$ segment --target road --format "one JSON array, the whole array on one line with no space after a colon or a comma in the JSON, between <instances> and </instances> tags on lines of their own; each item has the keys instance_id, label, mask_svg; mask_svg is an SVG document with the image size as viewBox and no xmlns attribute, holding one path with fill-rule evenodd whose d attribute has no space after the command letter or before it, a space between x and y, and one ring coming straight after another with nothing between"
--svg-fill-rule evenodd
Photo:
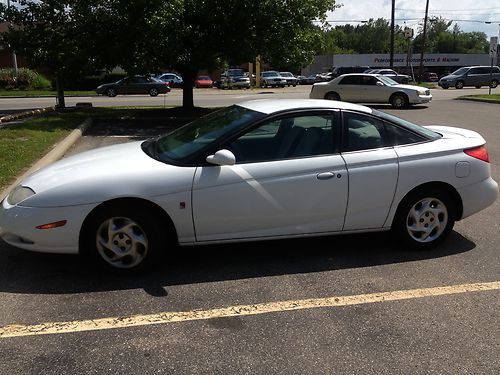
<instances>
[{"instance_id":1,"label":"road","mask_svg":"<svg viewBox=\"0 0 500 375\"><path fill-rule=\"evenodd\" d=\"M435 252L413 252L403 248L386 234L355 235L183 249L151 274L128 278L103 273L76 257L29 253L0 244L0 327L14 324L32 326L63 321L57 333L0 338L0 373L11 374L39 373L48 374L370 374L500 374L500 204L499 200L490 208L457 224L450 238ZM458 90L436 90L435 100L428 106L420 106L407 110L395 110L385 105L376 108L422 124L440 124L460 126L480 131L487 138L494 179L500 181L500 105L450 100ZM71 152L127 139L104 137L84 137ZM234 101L249 93L239 92L209 99ZM298 89L290 97L300 94Z\"/></svg>"},{"instance_id":2,"label":"road","mask_svg":"<svg viewBox=\"0 0 500 375\"><path fill-rule=\"evenodd\" d=\"M207 89L194 89L194 102L196 106L205 107L218 107L225 106L246 100L266 98L270 97L275 98L307 98L311 89L311 85L301 85L294 87L289 87L282 89L229 90ZM178 106L182 105L182 89L173 89L169 94L152 97L145 95L118 96L113 98L102 96L76 97L67 97L65 100L67 106L74 106L78 103L92 103L93 106L103 107L116 106ZM46 97L42 98L31 98L28 100L20 98L0 98L0 113L5 113L6 111L49 107L56 104L55 98L51 97ZM449 100L463 95L474 94L487 94L489 89L485 87L481 89L467 88L460 90L453 89L443 90L439 88L431 90L433 97L433 101ZM500 88L492 90L493 93L500 92Z\"/></svg>"}]
</instances>

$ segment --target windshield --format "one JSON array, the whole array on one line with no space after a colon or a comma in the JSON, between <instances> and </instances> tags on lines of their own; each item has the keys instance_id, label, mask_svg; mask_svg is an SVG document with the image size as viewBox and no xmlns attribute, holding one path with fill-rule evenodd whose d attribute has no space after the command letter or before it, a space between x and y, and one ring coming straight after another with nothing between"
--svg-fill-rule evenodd
<instances>
[{"instance_id":1,"label":"windshield","mask_svg":"<svg viewBox=\"0 0 500 375\"><path fill-rule=\"evenodd\" d=\"M172 160L179 161L191 157L203 148L215 141L234 131L243 127L263 117L263 113L254 111L235 105L233 105L197 119L168 134L157 139L155 149L157 156L160 160Z\"/></svg>"},{"instance_id":2,"label":"windshield","mask_svg":"<svg viewBox=\"0 0 500 375\"><path fill-rule=\"evenodd\" d=\"M453 75L461 75L465 74L468 70L468 68L461 68L457 70L450 74Z\"/></svg>"},{"instance_id":3,"label":"windshield","mask_svg":"<svg viewBox=\"0 0 500 375\"><path fill-rule=\"evenodd\" d=\"M386 76L380 75L378 75L377 78L386 85L389 86L397 85L399 83Z\"/></svg>"},{"instance_id":4,"label":"windshield","mask_svg":"<svg viewBox=\"0 0 500 375\"><path fill-rule=\"evenodd\" d=\"M408 129L431 140L441 138L440 134L416 124L410 122L398 117L376 110L374 109L372 113L384 119Z\"/></svg>"}]
</instances>

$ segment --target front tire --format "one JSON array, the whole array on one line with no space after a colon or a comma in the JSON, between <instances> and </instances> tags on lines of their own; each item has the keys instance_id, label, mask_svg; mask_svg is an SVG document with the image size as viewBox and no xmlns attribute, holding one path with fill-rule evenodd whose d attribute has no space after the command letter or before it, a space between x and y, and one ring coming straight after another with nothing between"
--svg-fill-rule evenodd
<instances>
[{"instance_id":1,"label":"front tire","mask_svg":"<svg viewBox=\"0 0 500 375\"><path fill-rule=\"evenodd\" d=\"M84 233L84 242L87 250L100 265L117 272L126 273L140 272L151 267L159 257L166 245L167 240L160 224L153 215L132 208L128 210L123 208L116 207L98 211L91 219Z\"/></svg>"},{"instance_id":2,"label":"front tire","mask_svg":"<svg viewBox=\"0 0 500 375\"><path fill-rule=\"evenodd\" d=\"M149 95L153 97L158 96L159 92L160 91L156 88L151 88L149 91Z\"/></svg>"},{"instance_id":3,"label":"front tire","mask_svg":"<svg viewBox=\"0 0 500 375\"><path fill-rule=\"evenodd\" d=\"M426 249L435 247L447 237L453 228L455 221L455 206L453 200L449 198L449 195L438 189L426 188L410 194L400 203L394 220L392 229L396 236L406 244L412 248L419 249Z\"/></svg>"},{"instance_id":4,"label":"front tire","mask_svg":"<svg viewBox=\"0 0 500 375\"><path fill-rule=\"evenodd\" d=\"M457 81L455 85L456 89L463 89L464 85L464 82L462 81Z\"/></svg>"},{"instance_id":5,"label":"front tire","mask_svg":"<svg viewBox=\"0 0 500 375\"><path fill-rule=\"evenodd\" d=\"M114 97L118 94L117 93L116 89L112 88L108 88L106 91L106 95L109 97Z\"/></svg>"},{"instance_id":6,"label":"front tire","mask_svg":"<svg viewBox=\"0 0 500 375\"><path fill-rule=\"evenodd\" d=\"M492 80L490 84L490 88L496 88L498 85L498 81L494 80Z\"/></svg>"},{"instance_id":7,"label":"front tire","mask_svg":"<svg viewBox=\"0 0 500 375\"><path fill-rule=\"evenodd\" d=\"M390 104L391 104L393 108L401 109L407 107L409 102L407 96L403 94L398 93L393 95L390 100Z\"/></svg>"}]
</instances>

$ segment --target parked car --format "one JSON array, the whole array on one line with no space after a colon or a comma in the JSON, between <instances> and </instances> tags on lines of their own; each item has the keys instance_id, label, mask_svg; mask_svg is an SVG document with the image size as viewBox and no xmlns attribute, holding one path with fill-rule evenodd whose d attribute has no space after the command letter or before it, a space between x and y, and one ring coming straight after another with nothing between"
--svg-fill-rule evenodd
<instances>
[{"instance_id":1,"label":"parked car","mask_svg":"<svg viewBox=\"0 0 500 375\"><path fill-rule=\"evenodd\" d=\"M178 245L185 246L336 234L354 232L391 231L404 248L426 249L434 247L447 237L455 223L493 204L498 194L498 184L491 178L489 160L483 137L472 130L442 126L422 127L388 114L359 105L334 101L301 99L281 100L264 99L239 103L202 117L163 136L96 149L65 158L29 176L10 192L0 205L0 237L11 246L34 251L60 253L85 253L97 262L119 271L138 271L156 263L162 254L174 256Z\"/></svg>"},{"instance_id":2,"label":"parked car","mask_svg":"<svg viewBox=\"0 0 500 375\"><path fill-rule=\"evenodd\" d=\"M296 87L296 86L299 82L298 78L294 76L291 72L279 72L280 75L285 78L286 82L287 82L287 86L291 86Z\"/></svg>"},{"instance_id":3,"label":"parked car","mask_svg":"<svg viewBox=\"0 0 500 375\"><path fill-rule=\"evenodd\" d=\"M298 77L301 85L304 84L308 85L316 82L316 75L302 76L303 75L299 76Z\"/></svg>"},{"instance_id":4,"label":"parked car","mask_svg":"<svg viewBox=\"0 0 500 375\"><path fill-rule=\"evenodd\" d=\"M213 86L213 80L208 76L198 76L196 80L195 81L195 87L198 88L212 88Z\"/></svg>"},{"instance_id":5,"label":"parked car","mask_svg":"<svg viewBox=\"0 0 500 375\"><path fill-rule=\"evenodd\" d=\"M380 74L386 76L387 76L397 82L400 83L406 84L410 82L411 78L411 76L397 73L395 70L389 69L374 69L370 71L370 74Z\"/></svg>"},{"instance_id":6,"label":"parked car","mask_svg":"<svg viewBox=\"0 0 500 375\"><path fill-rule=\"evenodd\" d=\"M314 82L326 82L330 81L334 78L333 72L323 72L325 73L320 73L316 74Z\"/></svg>"},{"instance_id":7,"label":"parked car","mask_svg":"<svg viewBox=\"0 0 500 375\"><path fill-rule=\"evenodd\" d=\"M156 96L162 93L167 93L171 91L168 82L161 81L153 77L145 76L135 76L124 78L114 83L110 83L101 85L96 88L96 93L100 95L106 95L110 97L115 97L116 95L139 94L148 94L151 96Z\"/></svg>"},{"instance_id":8,"label":"parked car","mask_svg":"<svg viewBox=\"0 0 500 375\"><path fill-rule=\"evenodd\" d=\"M173 73L164 73L159 75L155 77L164 82L169 82L170 87L173 88L179 88L183 86L183 80L181 76L177 74Z\"/></svg>"},{"instance_id":9,"label":"parked car","mask_svg":"<svg viewBox=\"0 0 500 375\"><path fill-rule=\"evenodd\" d=\"M275 71L264 71L266 72L261 72L260 77L260 86L265 88L269 86L272 87L285 87L287 84L287 80L283 77L281 76L279 72Z\"/></svg>"},{"instance_id":10,"label":"parked car","mask_svg":"<svg viewBox=\"0 0 500 375\"><path fill-rule=\"evenodd\" d=\"M220 85L219 83L218 88L223 89L228 88L226 89L241 88L250 88L251 85L249 76L243 69L237 68L233 68L225 71L221 76Z\"/></svg>"},{"instance_id":11,"label":"parked car","mask_svg":"<svg viewBox=\"0 0 500 375\"><path fill-rule=\"evenodd\" d=\"M438 82L439 80L439 78L437 74L433 72L424 72L423 75L423 81L428 82Z\"/></svg>"},{"instance_id":12,"label":"parked car","mask_svg":"<svg viewBox=\"0 0 500 375\"><path fill-rule=\"evenodd\" d=\"M309 97L312 99L321 99L338 100L361 103L389 103L396 108L403 108L413 104L421 104L430 102L433 99L429 89L417 86L407 85L400 84L386 76L378 74L345 74L329 82L315 83L312 88Z\"/></svg>"},{"instance_id":13,"label":"parked car","mask_svg":"<svg viewBox=\"0 0 500 375\"><path fill-rule=\"evenodd\" d=\"M458 89L468 86L473 86L477 88L484 86L489 86L495 89L500 81L500 68L497 66L489 67L491 66L472 66L470 67L464 67L459 69L448 75L443 77L438 81L438 85L444 89L447 89L453 86Z\"/></svg>"}]
</instances>

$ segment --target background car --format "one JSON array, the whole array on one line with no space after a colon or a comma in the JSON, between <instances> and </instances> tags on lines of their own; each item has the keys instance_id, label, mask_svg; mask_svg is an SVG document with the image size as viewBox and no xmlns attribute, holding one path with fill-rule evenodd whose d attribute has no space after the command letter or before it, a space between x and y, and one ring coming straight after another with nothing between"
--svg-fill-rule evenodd
<instances>
[{"instance_id":1,"label":"background car","mask_svg":"<svg viewBox=\"0 0 500 375\"><path fill-rule=\"evenodd\" d=\"M412 78L410 77L412 76L397 73L395 70L391 69L374 69L370 71L370 74L380 74L388 77L399 83L408 84Z\"/></svg>"},{"instance_id":2,"label":"background car","mask_svg":"<svg viewBox=\"0 0 500 375\"><path fill-rule=\"evenodd\" d=\"M430 102L433 99L429 89L417 86L407 85L403 85L398 83L386 76L378 74L345 74L329 82L314 83L309 96L312 99L320 99L339 100L360 103L389 103L396 108L403 108L413 104L421 104Z\"/></svg>"},{"instance_id":3,"label":"background car","mask_svg":"<svg viewBox=\"0 0 500 375\"><path fill-rule=\"evenodd\" d=\"M65 158L29 176L10 192L0 205L0 237L12 246L34 251L62 253L82 253L115 271L136 272L157 264L162 255L174 256L178 245L187 246L361 232L390 231L406 247L417 249L433 248L446 238L456 222L484 209L494 203L498 194L498 184L491 177L489 160L483 137L476 132L456 127L434 126L422 127L388 114L355 104L322 100L291 99L287 100L254 100L227 107L198 119L163 136L96 149Z\"/></svg>"},{"instance_id":4,"label":"background car","mask_svg":"<svg viewBox=\"0 0 500 375\"><path fill-rule=\"evenodd\" d=\"M477 88L484 86L489 86L495 89L500 81L500 67L496 66L491 67L489 66L474 66L472 67L464 67L459 69L448 75L443 77L438 81L438 85L444 89L446 89L453 86L458 89L468 86L473 86Z\"/></svg>"},{"instance_id":5,"label":"background car","mask_svg":"<svg viewBox=\"0 0 500 375\"><path fill-rule=\"evenodd\" d=\"M260 86L265 88L269 86L272 87L279 87L284 88L287 84L287 80L283 77L281 76L279 72L275 71L265 71L260 73Z\"/></svg>"},{"instance_id":6,"label":"background car","mask_svg":"<svg viewBox=\"0 0 500 375\"><path fill-rule=\"evenodd\" d=\"M250 83L250 79L247 73L244 69L238 68L233 68L225 71L221 76L220 82L217 87L221 89L246 88L250 88L251 84Z\"/></svg>"},{"instance_id":7,"label":"background car","mask_svg":"<svg viewBox=\"0 0 500 375\"><path fill-rule=\"evenodd\" d=\"M424 72L423 75L423 81L428 82L437 82L439 81L439 77L438 77L437 73L431 72Z\"/></svg>"},{"instance_id":8,"label":"background car","mask_svg":"<svg viewBox=\"0 0 500 375\"><path fill-rule=\"evenodd\" d=\"M145 76L135 76L124 78L114 83L104 84L96 88L96 93L100 95L106 95L110 97L115 97L116 95L139 94L148 94L151 96L157 96L158 94L170 92L169 83L161 81L153 77Z\"/></svg>"},{"instance_id":9,"label":"background car","mask_svg":"<svg viewBox=\"0 0 500 375\"><path fill-rule=\"evenodd\" d=\"M340 66L336 67L333 67L332 70L331 79L332 79L344 74L355 73L362 73L371 68L368 66Z\"/></svg>"},{"instance_id":10,"label":"background car","mask_svg":"<svg viewBox=\"0 0 500 375\"><path fill-rule=\"evenodd\" d=\"M195 81L195 87L198 88L212 88L213 86L213 80L208 76L198 76L196 80Z\"/></svg>"},{"instance_id":11,"label":"background car","mask_svg":"<svg viewBox=\"0 0 500 375\"><path fill-rule=\"evenodd\" d=\"M287 86L291 86L295 87L299 82L298 78L294 76L291 72L279 72L280 75L286 79L287 85Z\"/></svg>"},{"instance_id":12,"label":"background car","mask_svg":"<svg viewBox=\"0 0 500 375\"><path fill-rule=\"evenodd\" d=\"M158 75L156 78L164 82L169 82L169 86L172 88L179 88L183 86L183 80L181 76L177 74L173 73L165 73Z\"/></svg>"}]
</instances>

